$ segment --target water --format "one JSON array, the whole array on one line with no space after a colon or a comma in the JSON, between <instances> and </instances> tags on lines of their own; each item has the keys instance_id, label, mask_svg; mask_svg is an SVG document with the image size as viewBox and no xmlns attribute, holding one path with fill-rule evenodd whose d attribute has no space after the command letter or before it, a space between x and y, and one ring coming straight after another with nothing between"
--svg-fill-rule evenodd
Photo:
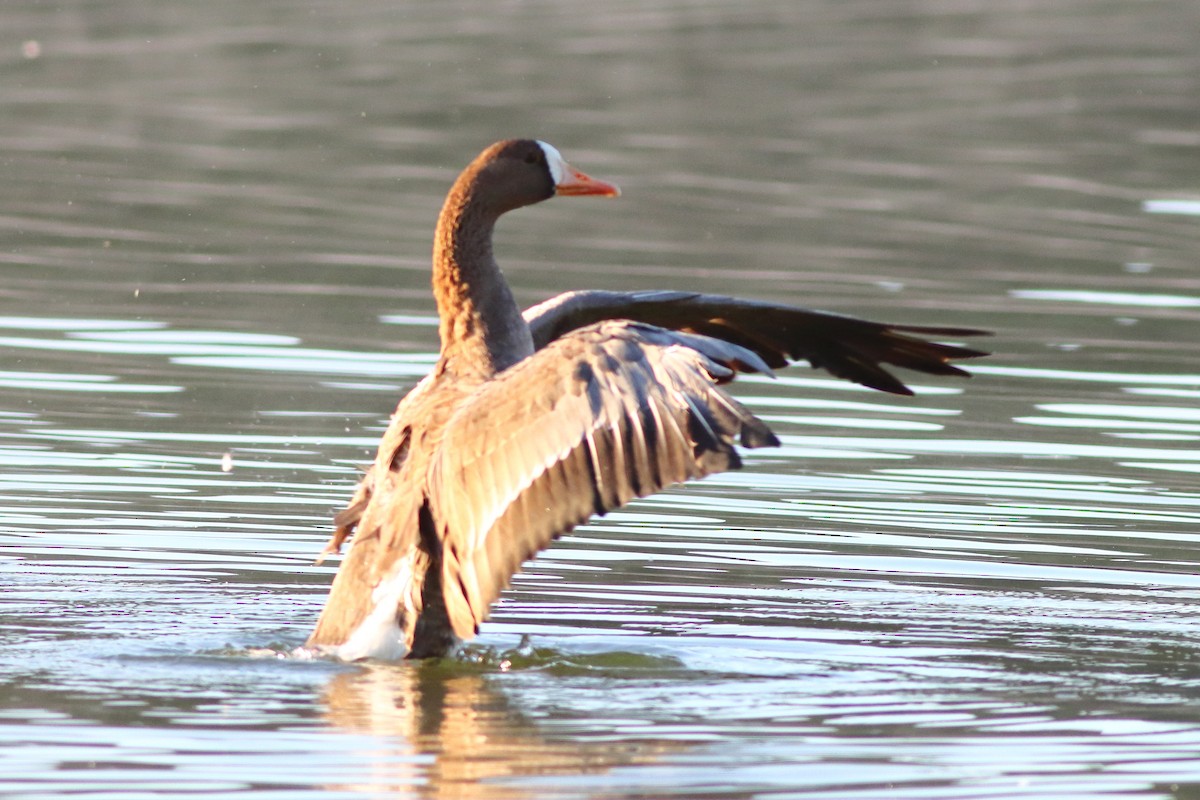
<instances>
[{"instance_id":1,"label":"water","mask_svg":"<svg viewBox=\"0 0 1200 800\"><path fill-rule=\"evenodd\" d=\"M333 3L14 3L5 4L0 62L0 271L0 795L24 798L214 796L569 798L1194 798L1200 796L1200 483L1200 367L1192 348L1198 308L1198 7L1189 2L901 2ZM515 133L548 139L583 169L622 184L620 201L555 201L505 219L497 247L520 300L531 303L568 288L690 288L774 299L898 321L995 329L971 382L915 378L916 399L868 393L803 368L741 383L740 395L782 435L783 448L749 454L746 469L647 499L582 528L529 566L460 662L355 666L287 657L313 625L334 567L311 564L398 396L429 367L437 338L428 291L429 232L449 180L485 143Z\"/></svg>"}]
</instances>

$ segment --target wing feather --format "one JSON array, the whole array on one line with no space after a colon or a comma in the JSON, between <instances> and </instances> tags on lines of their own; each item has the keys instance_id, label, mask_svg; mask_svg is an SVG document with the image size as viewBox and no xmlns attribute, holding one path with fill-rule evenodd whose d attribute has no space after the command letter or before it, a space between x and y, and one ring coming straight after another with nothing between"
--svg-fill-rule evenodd
<instances>
[{"instance_id":1,"label":"wing feather","mask_svg":"<svg viewBox=\"0 0 1200 800\"><path fill-rule=\"evenodd\" d=\"M954 338L983 335L987 332L969 328L901 325L872 322L849 316L761 301L677 291L612 292L608 291L576 291L560 295L523 312L538 349L575 329L606 319L629 319L680 331L691 331L755 353L771 367L782 367L791 361L804 360L837 376L872 388L898 394L913 394L905 385L881 365L888 364L929 374L967 376L952 360L987 355L982 350L924 340L920 335Z\"/></svg>"},{"instance_id":2,"label":"wing feather","mask_svg":"<svg viewBox=\"0 0 1200 800\"><path fill-rule=\"evenodd\" d=\"M732 374L731 364L767 371L762 359L738 346L629 321L607 321L575 331L488 382L450 418L432 465L428 497L443 538L443 587L448 617L457 635L468 639L524 561L593 514L602 514L671 484L739 465L732 443L752 427L757 445L778 443L765 425L717 385Z\"/></svg>"}]
</instances>

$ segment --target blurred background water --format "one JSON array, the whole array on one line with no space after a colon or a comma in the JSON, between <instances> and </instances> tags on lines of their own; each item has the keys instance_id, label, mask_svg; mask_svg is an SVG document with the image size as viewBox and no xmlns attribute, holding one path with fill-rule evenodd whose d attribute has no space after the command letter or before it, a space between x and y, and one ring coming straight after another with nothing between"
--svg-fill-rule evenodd
<instances>
[{"instance_id":1,"label":"blurred background water","mask_svg":"<svg viewBox=\"0 0 1200 800\"><path fill-rule=\"evenodd\" d=\"M18 797L315 796L534 798L1200 798L1200 410L1200 361L1193 342L1200 313L1200 6L1191 2L900 0L374 2L7 0L0 16L0 795ZM622 184L620 201L555 201L504 219L497 249L519 299L530 304L566 288L685 288L771 299L900 322L979 326L997 331L971 382L915 378L916 399L879 396L802 367L740 385L740 396L783 436L783 448L750 454L745 469L635 503L560 542L523 573L462 661L354 667L285 657L308 634L336 565L311 565L398 397L431 365L437 337L427 276L432 225L449 181L485 144L511 134L546 138L584 170Z\"/></svg>"}]
</instances>

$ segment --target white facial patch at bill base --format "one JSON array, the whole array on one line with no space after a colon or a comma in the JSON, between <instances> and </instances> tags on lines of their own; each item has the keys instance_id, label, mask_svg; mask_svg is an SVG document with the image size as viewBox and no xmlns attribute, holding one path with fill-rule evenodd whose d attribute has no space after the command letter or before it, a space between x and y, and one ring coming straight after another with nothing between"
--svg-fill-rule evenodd
<instances>
[{"instance_id":1,"label":"white facial patch at bill base","mask_svg":"<svg viewBox=\"0 0 1200 800\"><path fill-rule=\"evenodd\" d=\"M536 140L538 144L544 152L553 183L557 186L561 183L567 173L568 167L560 152L553 146L541 140Z\"/></svg>"}]
</instances>

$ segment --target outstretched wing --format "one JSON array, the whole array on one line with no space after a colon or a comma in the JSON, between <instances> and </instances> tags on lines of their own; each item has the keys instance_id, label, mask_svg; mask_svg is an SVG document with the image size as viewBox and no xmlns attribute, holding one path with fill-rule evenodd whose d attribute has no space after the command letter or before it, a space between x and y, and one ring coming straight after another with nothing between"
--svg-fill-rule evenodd
<instances>
[{"instance_id":1,"label":"outstretched wing","mask_svg":"<svg viewBox=\"0 0 1200 800\"><path fill-rule=\"evenodd\" d=\"M981 350L927 341L913 334L954 338L987 334L977 329L902 325L877 323L848 316L759 301L675 291L618 292L604 291L578 291L562 294L523 312L539 349L572 330L605 319L631 319L674 330L689 331L721 339L754 351L771 367L781 367L794 360L803 360L836 376L885 392L908 395L913 392L880 365L888 364L930 374L968 376L950 360L987 355Z\"/></svg>"},{"instance_id":2,"label":"outstretched wing","mask_svg":"<svg viewBox=\"0 0 1200 800\"><path fill-rule=\"evenodd\" d=\"M432 513L442 539L442 578L448 616L458 637L469 638L522 563L582 521L678 482L740 466L733 440L749 448L779 444L771 430L717 385L733 378L734 370L769 371L768 365L752 352L734 344L628 321L608 321L569 333L487 383L448 422L432 466L429 493Z\"/></svg>"}]
</instances>

